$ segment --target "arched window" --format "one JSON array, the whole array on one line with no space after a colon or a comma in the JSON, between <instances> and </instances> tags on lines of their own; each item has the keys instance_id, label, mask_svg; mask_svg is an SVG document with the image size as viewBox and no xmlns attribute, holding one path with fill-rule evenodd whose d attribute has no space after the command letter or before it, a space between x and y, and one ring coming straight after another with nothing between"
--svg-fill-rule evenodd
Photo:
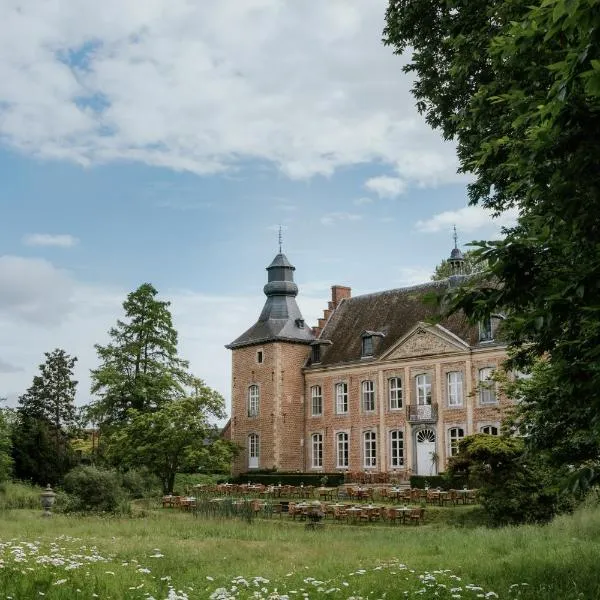
<instances>
[{"instance_id":1,"label":"arched window","mask_svg":"<svg viewBox=\"0 0 600 600\"><path fill-rule=\"evenodd\" d=\"M448 430L448 440L449 456L456 456L459 452L459 443L464 437L464 430L459 427L455 427Z\"/></svg>"},{"instance_id":2,"label":"arched window","mask_svg":"<svg viewBox=\"0 0 600 600\"><path fill-rule=\"evenodd\" d=\"M364 444L364 468L373 468L377 466L376 432L372 431L368 431L363 434Z\"/></svg>"},{"instance_id":3,"label":"arched window","mask_svg":"<svg viewBox=\"0 0 600 600\"><path fill-rule=\"evenodd\" d=\"M417 405L431 405L432 401L432 395L431 374L421 374L416 376L415 380L416 384L416 389Z\"/></svg>"},{"instance_id":4,"label":"arched window","mask_svg":"<svg viewBox=\"0 0 600 600\"><path fill-rule=\"evenodd\" d=\"M321 416L323 411L322 396L322 390L321 386L316 385L311 387L311 412L312 416Z\"/></svg>"},{"instance_id":5,"label":"arched window","mask_svg":"<svg viewBox=\"0 0 600 600\"><path fill-rule=\"evenodd\" d=\"M375 397L374 384L372 380L367 380L362 382L361 386L362 406L364 412L375 412Z\"/></svg>"},{"instance_id":6,"label":"arched window","mask_svg":"<svg viewBox=\"0 0 600 600\"><path fill-rule=\"evenodd\" d=\"M259 403L260 397L259 390L259 386L254 384L248 387L248 417L257 417L259 413Z\"/></svg>"},{"instance_id":7,"label":"arched window","mask_svg":"<svg viewBox=\"0 0 600 600\"><path fill-rule=\"evenodd\" d=\"M492 378L494 370L492 367L487 367L479 370L479 398L480 404L493 404L497 402L496 395L496 388L494 380Z\"/></svg>"},{"instance_id":8,"label":"arched window","mask_svg":"<svg viewBox=\"0 0 600 600\"><path fill-rule=\"evenodd\" d=\"M400 377L393 377L388 380L389 400L389 406L390 410L397 410L402 409L403 403L403 398L402 381Z\"/></svg>"},{"instance_id":9,"label":"arched window","mask_svg":"<svg viewBox=\"0 0 600 600\"><path fill-rule=\"evenodd\" d=\"M311 436L312 462L312 468L322 468L323 464L323 435L320 433L316 433Z\"/></svg>"},{"instance_id":10,"label":"arched window","mask_svg":"<svg viewBox=\"0 0 600 600\"><path fill-rule=\"evenodd\" d=\"M393 430L389 432L390 450L390 464L391 468L399 468L404 466L404 445L403 432L400 430Z\"/></svg>"},{"instance_id":11,"label":"arched window","mask_svg":"<svg viewBox=\"0 0 600 600\"><path fill-rule=\"evenodd\" d=\"M487 425L480 427L480 433L497 436L499 435L499 429L497 426L491 425Z\"/></svg>"},{"instance_id":12,"label":"arched window","mask_svg":"<svg viewBox=\"0 0 600 600\"><path fill-rule=\"evenodd\" d=\"M463 374L459 371L447 372L447 391L448 407L461 407L463 404Z\"/></svg>"},{"instance_id":13,"label":"arched window","mask_svg":"<svg viewBox=\"0 0 600 600\"><path fill-rule=\"evenodd\" d=\"M349 467L349 436L347 432L339 432L336 436L336 465L338 469L347 468Z\"/></svg>"},{"instance_id":14,"label":"arched window","mask_svg":"<svg viewBox=\"0 0 600 600\"><path fill-rule=\"evenodd\" d=\"M250 433L248 437L248 467L252 469L253 468L259 468L259 435L254 433Z\"/></svg>"}]
</instances>

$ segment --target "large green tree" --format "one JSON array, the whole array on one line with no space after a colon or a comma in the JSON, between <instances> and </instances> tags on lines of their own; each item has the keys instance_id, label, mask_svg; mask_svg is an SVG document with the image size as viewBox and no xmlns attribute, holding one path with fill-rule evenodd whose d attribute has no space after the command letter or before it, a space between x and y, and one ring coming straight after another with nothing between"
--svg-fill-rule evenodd
<instances>
[{"instance_id":1,"label":"large green tree","mask_svg":"<svg viewBox=\"0 0 600 600\"><path fill-rule=\"evenodd\" d=\"M545 452L560 464L600 459L600 219L600 4L595 0L390 0L383 40L399 54L406 53L405 71L414 77L413 94L427 122L456 144L461 170L474 176L469 188L469 200L499 212L516 206L521 214L517 225L505 231L504 239L479 243L479 257L488 262L487 274L445 300L449 310L463 309L473 320L501 311L507 316L502 326L511 351L510 367L534 372L533 381L522 389L523 417L527 420L529 448ZM542 356L548 368L538 370L536 366Z\"/></svg>"},{"instance_id":2,"label":"large green tree","mask_svg":"<svg viewBox=\"0 0 600 600\"><path fill-rule=\"evenodd\" d=\"M77 359L69 355L61 348L45 353L46 361L39 366L40 373L34 377L31 387L19 398L16 420L12 431L13 453L15 464L15 473L19 478L32 480L41 484L59 482L72 464L73 456L70 444L70 436L75 420L75 407L74 403L77 384L73 371Z\"/></svg>"},{"instance_id":3,"label":"large green tree","mask_svg":"<svg viewBox=\"0 0 600 600\"><path fill-rule=\"evenodd\" d=\"M224 401L221 395L204 384L201 380L195 379L187 393L164 404L154 412L145 412L133 409L129 409L127 422L110 436L107 451L107 458L123 467L144 467L160 478L165 493L172 492L176 473L185 470L197 471L212 467L214 455L229 451L231 456L232 448L218 439L218 430L208 422L211 417L222 418L224 414Z\"/></svg>"},{"instance_id":4,"label":"large green tree","mask_svg":"<svg viewBox=\"0 0 600 600\"><path fill-rule=\"evenodd\" d=\"M188 363L177 356L177 332L174 328L168 302L157 299L158 291L150 284L146 283L128 295L123 305L126 320L118 320L116 326L109 331L110 342L105 346L95 345L101 365L91 372L92 382L92 391L99 399L92 404L91 416L104 425L117 425L126 421L130 408L142 413L155 411L169 401L181 396L186 385L190 383L190 377L187 371Z\"/></svg>"}]
</instances>

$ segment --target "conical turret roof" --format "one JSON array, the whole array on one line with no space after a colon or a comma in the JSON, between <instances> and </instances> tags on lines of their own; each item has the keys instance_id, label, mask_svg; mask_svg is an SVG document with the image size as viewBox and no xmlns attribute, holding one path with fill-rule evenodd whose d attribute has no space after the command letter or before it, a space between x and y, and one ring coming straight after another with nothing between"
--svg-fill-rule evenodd
<instances>
[{"instance_id":1,"label":"conical turret roof","mask_svg":"<svg viewBox=\"0 0 600 600\"><path fill-rule=\"evenodd\" d=\"M268 274L268 283L263 287L267 299L257 322L249 329L226 347L231 349L274 341L285 341L309 344L314 338L311 328L305 325L303 318L295 299L298 292L298 288L293 279L293 273L295 269L284 254L279 252L267 268Z\"/></svg>"}]
</instances>

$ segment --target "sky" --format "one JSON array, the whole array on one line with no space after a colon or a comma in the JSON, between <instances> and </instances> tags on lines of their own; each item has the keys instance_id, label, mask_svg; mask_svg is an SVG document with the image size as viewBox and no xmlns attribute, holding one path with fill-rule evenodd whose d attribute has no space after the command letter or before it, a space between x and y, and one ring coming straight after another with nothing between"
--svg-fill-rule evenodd
<instances>
[{"instance_id":1,"label":"sky","mask_svg":"<svg viewBox=\"0 0 600 600\"><path fill-rule=\"evenodd\" d=\"M212 3L187 0L4 0L0 4L0 391L12 406L29 385L46 353L58 347L77 357L78 404L91 401L89 371L99 365L94 345L108 342L108 331L121 316L124 297L144 282L151 282L171 305L182 357L190 361L191 370L230 401L230 354L224 347L255 322L264 302L265 268L277 252L278 227L282 227L284 251L296 268L298 303L308 324L316 324L335 284L350 285L354 295L426 282L436 266L453 248L452 227L456 225L462 248L471 240L492 238L515 219L512 213L493 219L484 209L466 205L468 176L458 175L455 148L429 128L415 109L410 77L401 71L406 60L381 43L386 0L221 0Z\"/></svg>"}]
</instances>

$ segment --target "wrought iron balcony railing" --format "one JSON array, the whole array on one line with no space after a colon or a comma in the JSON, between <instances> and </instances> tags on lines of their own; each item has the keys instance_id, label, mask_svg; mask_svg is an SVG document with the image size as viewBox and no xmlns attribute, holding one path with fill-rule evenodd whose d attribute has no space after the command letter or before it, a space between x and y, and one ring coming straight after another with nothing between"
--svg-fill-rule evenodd
<instances>
[{"instance_id":1,"label":"wrought iron balcony railing","mask_svg":"<svg viewBox=\"0 0 600 600\"><path fill-rule=\"evenodd\" d=\"M429 405L411 405L407 406L407 415L408 421L412 423L421 422L435 422L438 418L438 407L436 403Z\"/></svg>"}]
</instances>

